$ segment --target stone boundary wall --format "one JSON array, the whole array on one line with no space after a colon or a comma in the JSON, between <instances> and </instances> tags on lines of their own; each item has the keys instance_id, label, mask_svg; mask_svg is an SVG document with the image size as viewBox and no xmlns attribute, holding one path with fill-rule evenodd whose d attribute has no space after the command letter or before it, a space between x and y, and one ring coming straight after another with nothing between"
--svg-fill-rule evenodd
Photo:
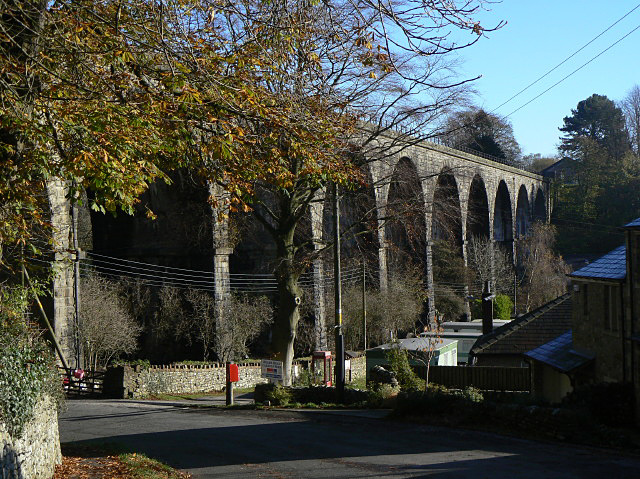
<instances>
[{"instance_id":1,"label":"stone boundary wall","mask_svg":"<svg viewBox=\"0 0 640 479\"><path fill-rule=\"evenodd\" d=\"M45 397L36 405L33 418L26 425L22 435L18 438L11 437L4 425L0 421L0 466L2 479L49 479L53 477L55 465L61 463L62 459L59 438L57 407L51 398Z\"/></svg>"},{"instance_id":2,"label":"stone boundary wall","mask_svg":"<svg viewBox=\"0 0 640 479\"><path fill-rule=\"evenodd\" d=\"M122 394L118 397L129 398L141 398L161 394L183 394L222 391L226 385L226 369L224 364L215 364L213 365L173 365L153 366L147 369L133 368L126 366L122 367ZM260 363L250 363L248 364L239 364L239 380L234 386L238 388L253 388L256 384L268 382L261 376L261 368ZM105 389L105 393L110 395L111 383Z\"/></svg>"},{"instance_id":3,"label":"stone boundary wall","mask_svg":"<svg viewBox=\"0 0 640 479\"><path fill-rule=\"evenodd\" d=\"M358 356L351 359L351 380L353 381L357 380L361 378L366 378L366 356L363 354Z\"/></svg>"},{"instance_id":4,"label":"stone boundary wall","mask_svg":"<svg viewBox=\"0 0 640 479\"><path fill-rule=\"evenodd\" d=\"M103 386L104 394L109 397L137 399L160 394L188 394L221 391L226 387L226 369L224 364L215 363L210 365L168 365L152 366L148 368L121 366L110 368L106 372ZM257 384L269 382L261 376L261 366L259 361L252 363L239 363L239 382L235 383L235 388L252 388ZM351 359L352 381L365 376L366 364L364 355ZM299 371L309 367L308 359L294 362Z\"/></svg>"}]
</instances>

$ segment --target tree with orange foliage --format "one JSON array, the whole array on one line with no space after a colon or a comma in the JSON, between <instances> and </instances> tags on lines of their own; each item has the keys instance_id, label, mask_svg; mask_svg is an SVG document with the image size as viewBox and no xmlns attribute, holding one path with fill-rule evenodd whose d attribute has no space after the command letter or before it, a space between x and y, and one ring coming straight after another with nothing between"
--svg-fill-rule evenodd
<instances>
[{"instance_id":1,"label":"tree with orange foliage","mask_svg":"<svg viewBox=\"0 0 640 479\"><path fill-rule=\"evenodd\" d=\"M0 160L0 243L26 243L33 224L46 223L44 203L33 192L42 190L49 177L66 181L73 199L82 188L93 191L91 207L100 211L131 210L151 181L165 179L170 171L184 166L226 189L233 209L252 210L275 242L279 260L276 269L280 299L274 329L274 352L283 360L288 383L298 320L299 275L303 268L302 245L295 239L297 226L319 190L332 183L348 187L363 182L357 159L382 157L434 134L433 123L464 95L468 80L454 80L448 54L475 42L487 31L473 18L486 1L394 0L383 5L374 1L262 0L77 0L0 0ZM472 32L469 42L455 43L449 38L453 29Z\"/></svg>"}]
</instances>

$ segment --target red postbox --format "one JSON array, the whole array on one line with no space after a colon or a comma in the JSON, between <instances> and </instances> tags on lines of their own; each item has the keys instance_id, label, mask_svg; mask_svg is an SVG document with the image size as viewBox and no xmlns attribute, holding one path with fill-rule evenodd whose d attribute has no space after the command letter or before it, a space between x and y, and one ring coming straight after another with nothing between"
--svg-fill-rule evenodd
<instances>
[{"instance_id":1,"label":"red postbox","mask_svg":"<svg viewBox=\"0 0 640 479\"><path fill-rule=\"evenodd\" d=\"M228 383L231 382L238 382L239 380L239 374L238 365L233 363L227 363L226 368L226 378Z\"/></svg>"}]
</instances>

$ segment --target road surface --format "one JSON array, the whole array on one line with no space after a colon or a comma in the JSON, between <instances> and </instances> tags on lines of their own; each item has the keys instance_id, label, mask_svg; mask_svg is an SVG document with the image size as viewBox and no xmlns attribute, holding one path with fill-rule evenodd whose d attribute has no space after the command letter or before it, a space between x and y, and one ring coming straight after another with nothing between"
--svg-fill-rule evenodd
<instances>
[{"instance_id":1,"label":"road surface","mask_svg":"<svg viewBox=\"0 0 640 479\"><path fill-rule=\"evenodd\" d=\"M636 479L640 478L640 458L621 456L600 450L534 442L485 433L402 423L377 418L378 412L359 412L349 413L191 409L165 403L121 400L70 400L67 411L60 418L61 442L87 442L95 440L119 444L134 452L141 452L193 474L194 478L303 478L316 479L333 478L544 479Z\"/></svg>"}]
</instances>

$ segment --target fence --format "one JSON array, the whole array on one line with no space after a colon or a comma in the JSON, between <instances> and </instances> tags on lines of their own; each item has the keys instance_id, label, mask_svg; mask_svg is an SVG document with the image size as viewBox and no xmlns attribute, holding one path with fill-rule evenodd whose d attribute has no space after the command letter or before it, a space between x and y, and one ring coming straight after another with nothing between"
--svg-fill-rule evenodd
<instances>
[{"instance_id":1,"label":"fence","mask_svg":"<svg viewBox=\"0 0 640 479\"><path fill-rule=\"evenodd\" d=\"M429 382L455 389L463 389L467 387L473 387L481 390L492 391L531 391L530 368L522 367L489 367L467 366L429 366ZM418 366L414 368L416 372L422 379L426 379L426 366Z\"/></svg>"},{"instance_id":2,"label":"fence","mask_svg":"<svg viewBox=\"0 0 640 479\"><path fill-rule=\"evenodd\" d=\"M103 385L105 373L104 371L84 371L84 376L80 377L76 377L74 374L75 369L58 367L62 379L64 392L68 395L86 396L101 395L103 391Z\"/></svg>"}]
</instances>

